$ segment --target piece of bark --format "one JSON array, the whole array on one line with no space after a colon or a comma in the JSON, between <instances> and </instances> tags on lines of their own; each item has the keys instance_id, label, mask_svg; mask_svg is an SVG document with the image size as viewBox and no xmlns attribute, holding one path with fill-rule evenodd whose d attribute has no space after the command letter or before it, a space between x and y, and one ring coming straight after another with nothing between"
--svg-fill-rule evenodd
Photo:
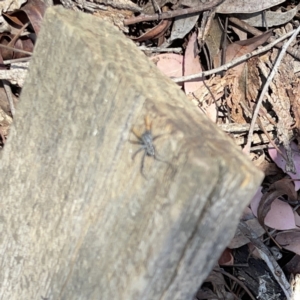
<instances>
[{"instance_id":1,"label":"piece of bark","mask_svg":"<svg viewBox=\"0 0 300 300\"><path fill-rule=\"evenodd\" d=\"M110 299L173 299L191 299L234 234L240 214L255 192L263 176L221 131L197 111L173 82L162 75L134 44L109 24L91 16L54 7L47 10L31 63L12 129L1 159L0 172L2 180L0 221L1 235L1 253L0 294L3 299ZM147 180L140 173L141 153L133 162L131 156L140 146L128 142L135 139L131 131L132 125L143 132L145 114L152 120L153 135L163 135L154 141L161 161L146 157L144 170Z\"/></svg>"}]
</instances>

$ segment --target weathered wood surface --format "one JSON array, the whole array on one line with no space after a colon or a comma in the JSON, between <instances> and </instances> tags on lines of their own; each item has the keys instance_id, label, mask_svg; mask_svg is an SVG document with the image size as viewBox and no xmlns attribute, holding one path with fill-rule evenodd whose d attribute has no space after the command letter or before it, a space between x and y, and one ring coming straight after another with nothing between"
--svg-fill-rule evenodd
<instances>
[{"instance_id":1,"label":"weathered wood surface","mask_svg":"<svg viewBox=\"0 0 300 300\"><path fill-rule=\"evenodd\" d=\"M261 180L262 176L226 136L192 106L177 86L162 75L135 46L112 26L94 17L56 7L47 11L13 126L1 159L1 209L0 213L1 243L0 299L90 299L152 299L191 299L234 233L241 212L251 198ZM172 165L147 157L145 163L146 180L140 173L141 154L132 162L131 156L139 147L127 141L135 139L130 130L133 125L143 130L143 120L147 113L153 122L153 135L162 134L155 142L159 155Z\"/></svg>"}]
</instances>

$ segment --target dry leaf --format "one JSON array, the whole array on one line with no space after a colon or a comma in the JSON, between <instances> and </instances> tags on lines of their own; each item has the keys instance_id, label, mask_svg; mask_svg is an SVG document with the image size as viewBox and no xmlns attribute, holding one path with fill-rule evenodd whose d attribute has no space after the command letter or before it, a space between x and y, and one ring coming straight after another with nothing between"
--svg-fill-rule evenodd
<instances>
[{"instance_id":1,"label":"dry leaf","mask_svg":"<svg viewBox=\"0 0 300 300\"><path fill-rule=\"evenodd\" d=\"M11 13L7 13L3 15L10 25L19 29L21 27L27 22L30 21L35 33L38 34L40 30L41 23L46 9L46 5L40 0L30 0L19 10L15 10Z\"/></svg>"},{"instance_id":2,"label":"dry leaf","mask_svg":"<svg viewBox=\"0 0 300 300\"><path fill-rule=\"evenodd\" d=\"M277 136L279 140L283 145L286 151L287 162L285 171L295 173L295 166L292 157L292 151L290 147L290 134L291 128L294 122L290 112L290 100L288 91L292 90L292 83L296 81L296 77L293 70L293 59L290 55L286 55L283 59L273 80L270 84L269 91L265 96L269 103L271 103L273 111L275 112L278 118L277 125ZM266 79L269 75L278 54L278 49L273 49L269 55L265 55L259 58L259 65L258 63L259 70Z\"/></svg>"},{"instance_id":3,"label":"dry leaf","mask_svg":"<svg viewBox=\"0 0 300 300\"><path fill-rule=\"evenodd\" d=\"M168 54L161 54L154 56L150 58L156 65L158 69L162 71L166 76L171 77L178 77L183 76L183 56L178 54L166 53Z\"/></svg>"},{"instance_id":4,"label":"dry leaf","mask_svg":"<svg viewBox=\"0 0 300 300\"><path fill-rule=\"evenodd\" d=\"M219 57L220 47L222 43L223 30L221 27L220 22L216 19L218 18L214 18L211 23L211 25L205 39L205 42L209 52L211 58L218 57Z\"/></svg>"},{"instance_id":5,"label":"dry leaf","mask_svg":"<svg viewBox=\"0 0 300 300\"><path fill-rule=\"evenodd\" d=\"M162 20L159 24L155 26L140 36L136 38L133 37L131 38L133 41L140 42L152 39L156 39L162 36L164 36L163 35L171 25L172 23L172 21L168 20Z\"/></svg>"},{"instance_id":6,"label":"dry leaf","mask_svg":"<svg viewBox=\"0 0 300 300\"><path fill-rule=\"evenodd\" d=\"M228 14L239 13L251 13L263 11L269 8L277 5L283 2L285 2L285 0L253 0L249 1L241 0L225 0L224 2L219 5L216 9L217 14L218 13Z\"/></svg>"},{"instance_id":7,"label":"dry leaf","mask_svg":"<svg viewBox=\"0 0 300 300\"><path fill-rule=\"evenodd\" d=\"M291 107L294 115L295 121L294 125L293 126L294 130L294 134L295 138L298 142L298 145L300 145L300 81L298 77L292 84L291 89L287 90L288 95L290 99Z\"/></svg>"},{"instance_id":8,"label":"dry leaf","mask_svg":"<svg viewBox=\"0 0 300 300\"><path fill-rule=\"evenodd\" d=\"M272 11L268 10L264 12L259 12L251 14L239 14L238 18L250 25L254 27L272 27L282 25L287 23L293 19L300 8L300 3L299 5L294 7L294 8L287 11L281 12L283 11Z\"/></svg>"},{"instance_id":9,"label":"dry leaf","mask_svg":"<svg viewBox=\"0 0 300 300\"><path fill-rule=\"evenodd\" d=\"M241 233L239 229L237 229L234 237L228 246L228 248L233 249L239 248L249 243L251 241L242 233ZM260 237L261 236L265 233L265 229L260 225L257 219L258 218L255 218L245 221L247 224L247 226L251 228L251 232L252 230L256 235Z\"/></svg>"},{"instance_id":10,"label":"dry leaf","mask_svg":"<svg viewBox=\"0 0 300 300\"><path fill-rule=\"evenodd\" d=\"M202 103L207 102L209 106L214 100L216 101L221 98L224 94L224 87L226 86L228 78L225 76L221 78L219 75L218 75L206 80L205 81L205 85L203 85L196 91L193 94L198 101L200 106ZM212 97L213 94L213 99Z\"/></svg>"},{"instance_id":11,"label":"dry leaf","mask_svg":"<svg viewBox=\"0 0 300 300\"><path fill-rule=\"evenodd\" d=\"M300 233L299 231L297 232L283 232L277 235L276 240L282 247L299 255L300 255Z\"/></svg>"},{"instance_id":12,"label":"dry leaf","mask_svg":"<svg viewBox=\"0 0 300 300\"><path fill-rule=\"evenodd\" d=\"M300 255L295 255L285 266L285 270L290 274L300 274ZM294 300L298 300L300 299L300 295L299 294L299 298Z\"/></svg>"},{"instance_id":13,"label":"dry leaf","mask_svg":"<svg viewBox=\"0 0 300 300\"><path fill-rule=\"evenodd\" d=\"M262 226L266 225L272 228L280 230L291 229L296 228L294 213L292 208L289 204L277 199L275 199L277 195L276 195L274 191L273 195L271 192L264 196L266 198L265 202L269 202L272 204L265 203L266 207L261 207L262 212L258 212L258 208L261 200L263 196L259 189L256 194L253 198L250 205L253 212L258 218L260 223Z\"/></svg>"},{"instance_id":14,"label":"dry leaf","mask_svg":"<svg viewBox=\"0 0 300 300\"><path fill-rule=\"evenodd\" d=\"M295 173L290 172L286 172L286 159L282 157L280 153L270 145L269 146L268 150L269 154L272 159L276 164L276 165L289 175L291 178L296 180L300 178L300 155L298 147L294 142L290 142L290 147L292 151L292 156L293 162L296 168ZM295 186L295 190L298 191L300 188L300 181L296 181L294 182ZM283 146L279 146L280 151L286 156L286 151Z\"/></svg>"},{"instance_id":15,"label":"dry leaf","mask_svg":"<svg viewBox=\"0 0 300 300\"><path fill-rule=\"evenodd\" d=\"M108 6L111 6L118 9L125 10L130 10L136 12L140 12L143 10L140 7L131 1L129 0L95 0L96 3L99 3L104 4Z\"/></svg>"},{"instance_id":16,"label":"dry leaf","mask_svg":"<svg viewBox=\"0 0 300 300\"><path fill-rule=\"evenodd\" d=\"M231 117L234 122L240 124L247 123L245 119L244 114L245 107L242 108L241 104L245 103L246 94L247 86L246 77L242 76L244 71L245 63L242 63L230 69L227 73L227 84L230 92L226 100L231 112ZM270 31L259 36L246 40L233 43L228 46L226 52L226 62L229 62L236 58L241 56L252 51L265 42L266 42L271 35ZM215 57L215 66L217 60Z\"/></svg>"},{"instance_id":17,"label":"dry leaf","mask_svg":"<svg viewBox=\"0 0 300 300\"><path fill-rule=\"evenodd\" d=\"M221 255L218 261L219 265L233 265L234 263L234 258L232 254L232 250L228 248L226 248Z\"/></svg>"},{"instance_id":18,"label":"dry leaf","mask_svg":"<svg viewBox=\"0 0 300 300\"><path fill-rule=\"evenodd\" d=\"M198 35L194 32L191 36L188 42L185 53L184 58L184 76L200 73L202 70L198 53L197 36ZM197 90L203 86L203 80L201 79L197 79L193 80L184 82L184 89L186 94L192 93Z\"/></svg>"},{"instance_id":19,"label":"dry leaf","mask_svg":"<svg viewBox=\"0 0 300 300\"><path fill-rule=\"evenodd\" d=\"M177 39L181 39L183 38L193 29L199 18L200 14L195 14L197 15L188 15L177 17L174 18L174 22L172 28L171 35L169 39L169 43L170 43Z\"/></svg>"},{"instance_id":20,"label":"dry leaf","mask_svg":"<svg viewBox=\"0 0 300 300\"><path fill-rule=\"evenodd\" d=\"M0 9L0 13L1 12L13 11L19 9L25 2L26 4L26 0L8 0L4 1L1 1Z\"/></svg>"}]
</instances>

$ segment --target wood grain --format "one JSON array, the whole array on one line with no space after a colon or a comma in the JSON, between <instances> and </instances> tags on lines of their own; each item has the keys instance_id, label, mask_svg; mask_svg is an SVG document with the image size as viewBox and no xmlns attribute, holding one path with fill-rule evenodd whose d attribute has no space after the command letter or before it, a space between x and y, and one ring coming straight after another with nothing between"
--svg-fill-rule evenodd
<instances>
[{"instance_id":1,"label":"wood grain","mask_svg":"<svg viewBox=\"0 0 300 300\"><path fill-rule=\"evenodd\" d=\"M1 159L0 172L2 178L0 219L1 243L0 299L103 299L191 299L234 233L241 212L253 195L262 179L262 175L225 135L191 105L176 84L162 75L134 44L109 24L92 16L55 7L47 10L32 60L12 129ZM146 113L152 121L153 135L162 134L154 143L159 154L166 163L147 157L145 164L146 180L140 173L140 155L133 162L131 157L138 146L129 142L135 136L130 132L133 125L143 132Z\"/></svg>"}]
</instances>

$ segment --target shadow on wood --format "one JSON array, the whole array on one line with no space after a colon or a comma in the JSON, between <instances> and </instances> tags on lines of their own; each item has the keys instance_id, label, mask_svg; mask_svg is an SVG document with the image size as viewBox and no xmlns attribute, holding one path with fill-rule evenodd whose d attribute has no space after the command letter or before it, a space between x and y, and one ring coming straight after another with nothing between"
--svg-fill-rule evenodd
<instances>
[{"instance_id":1,"label":"shadow on wood","mask_svg":"<svg viewBox=\"0 0 300 300\"><path fill-rule=\"evenodd\" d=\"M92 16L55 7L47 11L13 126L1 160L1 235L2 265L0 293L3 299L105 299L191 299L234 233L240 214L251 198L262 179L262 174L256 170L228 138L190 104L177 86L162 75L134 45L112 26ZM128 142L135 138L131 131L133 126L143 133L145 114L152 120L152 135L162 135L154 143L160 158L168 163L146 156L144 169L147 179L140 174L141 155L132 160L132 156L139 146Z\"/></svg>"}]
</instances>

